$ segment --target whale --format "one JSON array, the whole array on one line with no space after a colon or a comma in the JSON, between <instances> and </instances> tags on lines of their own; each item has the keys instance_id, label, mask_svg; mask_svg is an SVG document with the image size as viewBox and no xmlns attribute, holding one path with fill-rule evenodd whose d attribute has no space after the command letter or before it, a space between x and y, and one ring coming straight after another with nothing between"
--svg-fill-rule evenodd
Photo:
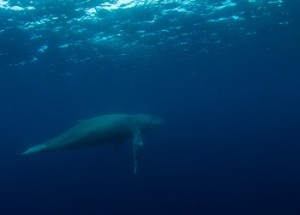
<instances>
[{"instance_id":1,"label":"whale","mask_svg":"<svg viewBox=\"0 0 300 215\"><path fill-rule=\"evenodd\" d=\"M142 155L143 141L142 135L153 128L163 124L164 120L159 117L146 114L110 114L106 115L103 115L93 118L80 121L64 133L56 137L37 145L28 148L21 154L26 155L38 153L59 151L72 149L91 146L104 145L109 144L114 145L118 145L130 139L132 140L134 163L133 171L135 176L139 168Z\"/></svg>"}]
</instances>

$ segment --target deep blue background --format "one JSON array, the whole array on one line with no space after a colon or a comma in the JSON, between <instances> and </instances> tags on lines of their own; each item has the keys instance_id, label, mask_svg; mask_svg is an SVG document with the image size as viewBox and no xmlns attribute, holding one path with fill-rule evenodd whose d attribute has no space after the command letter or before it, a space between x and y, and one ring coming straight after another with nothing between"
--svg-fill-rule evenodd
<instances>
[{"instance_id":1,"label":"deep blue background","mask_svg":"<svg viewBox=\"0 0 300 215\"><path fill-rule=\"evenodd\" d=\"M9 67L1 60L0 89L1 109L0 191L0 214L27 214L34 215L73 214L133 214L232 214L285 214L292 215L300 214L300 123L300 75L299 71L300 47L299 18L295 16L294 21L286 28L263 29L255 40L205 54L197 53L198 47L191 48L188 52L169 48L169 54L157 57L120 59L116 62L102 61L73 64L63 63L54 57L33 65L24 67ZM132 171L132 151L130 141L117 150L112 147L102 147L26 157L19 155L26 147L39 143L60 133L74 124L78 120L113 112L136 113L147 113L163 117L166 121L164 126L144 136L144 158L140 174L134 178ZM27 54L20 44L14 48L6 43L7 47L18 59Z\"/></svg>"}]
</instances>

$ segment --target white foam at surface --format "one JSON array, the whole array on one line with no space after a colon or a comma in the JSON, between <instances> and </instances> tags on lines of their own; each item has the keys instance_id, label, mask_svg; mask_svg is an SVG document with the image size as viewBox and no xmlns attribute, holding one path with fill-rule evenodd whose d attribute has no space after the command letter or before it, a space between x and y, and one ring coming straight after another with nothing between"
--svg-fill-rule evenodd
<instances>
[{"instance_id":1,"label":"white foam at surface","mask_svg":"<svg viewBox=\"0 0 300 215\"><path fill-rule=\"evenodd\" d=\"M70 44L64 44L62 45L61 45L57 48L66 48L70 46Z\"/></svg>"},{"instance_id":2,"label":"white foam at surface","mask_svg":"<svg viewBox=\"0 0 300 215\"><path fill-rule=\"evenodd\" d=\"M120 55L127 55L127 50L142 49L150 49L155 51L159 51L158 47L169 42L174 46L183 46L188 47L192 45L206 44L225 43L224 39L221 34L216 34L219 28L231 26L230 32L247 27L245 24L250 19L254 21L266 17L270 20L273 8L277 8L283 4L283 0L245 0L244 2L236 0L225 0L221 1L209 0L113 0L102 3L85 0L80 2L76 1L65 1L66 8L72 8L71 12L60 10L61 3L56 0L48 0L51 4L52 10L48 10L48 5L43 5L40 1L17 2L18 5L11 5L10 1L0 0L0 12L6 12L14 14L7 19L7 26L14 25L20 30L28 33L28 39L32 41L38 41L40 49L34 50L39 54L46 52L49 46L44 47L48 39L55 38L61 45L56 45L56 47L65 52L74 51L74 47L86 46L90 50L102 50L103 47L113 49L114 51L119 50ZM247 30L239 31L240 40L250 37L255 37L257 28L249 26ZM285 19L277 21L277 25L288 25L291 21L285 17ZM250 5L250 12L247 7L243 8L242 3ZM231 43L235 42L237 38L233 38ZM259 12L255 14L255 9ZM5 27L0 32L5 31ZM244 14L250 14L248 17ZM98 52L98 56L102 55Z\"/></svg>"},{"instance_id":3,"label":"white foam at surface","mask_svg":"<svg viewBox=\"0 0 300 215\"><path fill-rule=\"evenodd\" d=\"M24 8L17 6L13 6L9 8L12 10L19 11L25 10L24 9Z\"/></svg>"},{"instance_id":4,"label":"white foam at surface","mask_svg":"<svg viewBox=\"0 0 300 215\"><path fill-rule=\"evenodd\" d=\"M40 53L45 53L48 48L48 45L44 45L42 46L38 49L39 54Z\"/></svg>"},{"instance_id":5,"label":"white foam at surface","mask_svg":"<svg viewBox=\"0 0 300 215\"><path fill-rule=\"evenodd\" d=\"M0 0L0 8L3 8L7 6L8 2L3 0Z\"/></svg>"}]
</instances>

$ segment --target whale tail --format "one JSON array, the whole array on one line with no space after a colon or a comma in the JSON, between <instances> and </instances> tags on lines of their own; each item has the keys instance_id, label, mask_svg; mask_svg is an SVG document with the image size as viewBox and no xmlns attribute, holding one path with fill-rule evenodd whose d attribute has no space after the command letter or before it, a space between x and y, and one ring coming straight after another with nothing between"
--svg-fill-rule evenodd
<instances>
[{"instance_id":1,"label":"whale tail","mask_svg":"<svg viewBox=\"0 0 300 215\"><path fill-rule=\"evenodd\" d=\"M32 147L31 147L26 150L21 154L24 155L31 154L35 153L38 153L44 151L45 147L45 145L37 145Z\"/></svg>"}]
</instances>

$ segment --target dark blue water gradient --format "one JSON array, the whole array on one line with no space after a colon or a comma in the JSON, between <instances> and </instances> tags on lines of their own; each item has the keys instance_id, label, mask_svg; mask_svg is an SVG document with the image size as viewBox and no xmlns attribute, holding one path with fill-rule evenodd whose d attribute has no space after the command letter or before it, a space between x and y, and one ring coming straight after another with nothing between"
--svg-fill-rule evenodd
<instances>
[{"instance_id":1,"label":"dark blue water gradient","mask_svg":"<svg viewBox=\"0 0 300 215\"><path fill-rule=\"evenodd\" d=\"M169 48L169 55L152 56L147 59L135 57L123 59L86 62L75 64L61 62L53 54L40 63L23 67L12 67L1 61L0 95L1 99L1 109L0 192L0 213L5 215L30 214L73 214L108 214L221 214L285 214L294 215L299 214L300 186L300 137L299 133L300 109L299 39L300 34L295 21L300 19L295 16L294 21L283 31L281 27L262 31L255 41L204 54L197 52L197 45L187 51ZM143 112L161 116L166 119L166 125L144 136L145 147L142 171L135 178L132 173L132 151L130 141L118 148L108 146L26 157L19 155L24 148L41 142L60 133L81 119L112 112L138 113ZM22 50L14 49L12 44L7 46L17 59L25 56Z\"/></svg>"}]
</instances>

